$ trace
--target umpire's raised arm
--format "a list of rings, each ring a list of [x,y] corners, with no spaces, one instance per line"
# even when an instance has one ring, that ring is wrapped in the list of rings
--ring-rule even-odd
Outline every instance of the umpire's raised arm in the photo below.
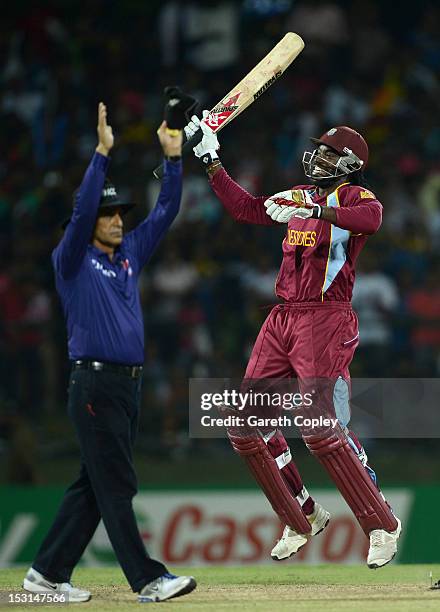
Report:
[[[97,127],[98,143],[95,152],[83,178],[81,185],[75,194],[74,208],[71,218],[64,223],[65,233],[60,243],[53,253],[53,261],[56,269],[62,278],[67,279],[72,278],[77,274],[85,255],[95,224],[102,191],[109,163],[109,153],[114,144],[114,138],[112,128],[107,122],[107,109],[104,103],[100,102],[98,108],[98,123]]]
[[[181,159],[182,149],[182,130],[169,130],[165,121],[163,121],[157,132],[164,156],[164,174],[162,180],[161,190],[158,199],[154,208],[145,220],[141,223],[131,232],[126,235],[124,241],[137,259],[138,269],[145,265],[160,242],[179,211],[182,189],[182,163]]]
[[[71,369],[68,392],[68,412],[76,431],[81,450],[81,464],[79,476],[65,494],[59,510],[23,581],[23,587],[31,593],[49,589],[67,593],[70,603],[88,601],[91,597],[89,590],[73,587],[70,582],[72,573],[102,519],[116,556],[131,588],[141,603],[158,602],[189,593],[197,586],[193,577],[170,574],[166,566],[146,553],[131,502],[137,492],[137,480],[132,452],[139,422],[145,343],[143,316],[138,280],[140,267],[152,252],[178,212],[182,185],[181,149],[182,131],[163,122],[157,133],[165,156],[165,174],[158,202],[150,215],[135,231],[124,238],[124,217],[136,204],[120,196],[107,175],[108,155],[114,143],[112,129],[107,123],[107,109],[101,102],[98,112],[98,146],[78,191],[72,216],[64,225],[67,231],[52,256],[55,273],[55,283],[65,316],[67,332],[67,346]]]

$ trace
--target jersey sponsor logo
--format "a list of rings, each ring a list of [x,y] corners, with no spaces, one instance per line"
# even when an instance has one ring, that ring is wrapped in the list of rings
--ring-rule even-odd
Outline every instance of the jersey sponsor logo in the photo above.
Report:
[[[359,193],[361,199],[375,199],[375,195],[369,190],[364,190]]]
[[[100,262],[93,258],[91,261],[94,268],[99,271],[105,276],[111,278],[116,278],[116,273],[112,270],[110,270],[104,267]]]
[[[316,242],[316,231],[301,231],[288,228],[287,233],[287,243],[291,246],[302,246],[311,247],[315,246]]]

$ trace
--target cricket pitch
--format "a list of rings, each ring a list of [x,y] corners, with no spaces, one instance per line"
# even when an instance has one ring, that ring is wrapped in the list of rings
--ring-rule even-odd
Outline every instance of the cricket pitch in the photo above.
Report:
[[[192,594],[160,604],[160,612],[175,611],[189,612],[264,611],[276,612],[299,611],[317,611],[333,612],[362,610],[363,612],[440,610],[440,590],[430,590],[429,574],[432,570],[434,581],[440,579],[440,565],[391,565],[375,571],[362,566],[323,565],[317,566],[301,566],[288,562],[262,566],[175,568],[176,574],[193,574],[198,582],[198,587]],[[135,595],[130,590],[121,571],[116,568],[78,568],[73,577],[73,583],[92,592],[93,598],[89,603],[75,604],[82,610],[96,611],[128,609],[139,605]],[[26,569],[0,569],[0,591],[19,590]],[[7,608],[17,610],[28,610],[30,605],[14,605]],[[54,604],[37,606],[39,610],[54,610]]]

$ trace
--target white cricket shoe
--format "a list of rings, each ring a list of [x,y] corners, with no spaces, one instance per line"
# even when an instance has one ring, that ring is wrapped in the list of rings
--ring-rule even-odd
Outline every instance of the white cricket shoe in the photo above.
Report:
[[[399,538],[401,531],[401,521],[396,517],[398,525],[396,530],[392,532],[388,532],[384,530],[379,529],[371,531],[369,535],[370,539],[370,546],[367,560],[367,564],[370,569],[376,569],[385,565],[393,559],[397,551],[397,541]]]
[[[311,531],[311,535],[315,536],[322,532],[329,522],[331,517],[330,513],[322,507],[319,503],[315,502],[314,511],[311,515],[306,515],[312,527]]]
[[[305,545],[310,537],[318,534],[328,525],[330,518],[330,513],[319,504],[315,502],[314,512],[307,516],[312,528],[310,534],[306,535],[298,533],[287,525],[284,530],[281,538],[274,547],[271,552],[271,556],[273,560],[284,560],[289,558]]]
[[[68,603],[88,602],[91,598],[91,593],[85,590],[76,588],[67,582],[63,583],[54,583],[47,579],[40,573],[38,571],[31,567],[28,571],[24,579],[23,588],[27,591],[34,593],[48,593],[65,594],[68,598]]]
[[[138,602],[143,603],[158,602],[181,596],[189,593],[195,589],[197,585],[195,579],[191,576],[177,576],[167,572],[153,581],[145,585],[138,595]]]

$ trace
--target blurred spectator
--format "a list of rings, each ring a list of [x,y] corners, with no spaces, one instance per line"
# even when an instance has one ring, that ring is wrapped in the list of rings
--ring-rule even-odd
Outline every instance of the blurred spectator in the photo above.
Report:
[[[374,255],[374,250],[363,254],[357,273],[353,293],[353,306],[359,317],[359,345],[356,357],[360,356],[363,366],[363,374],[377,378],[384,377],[390,360],[392,345],[392,334],[393,314],[398,307],[399,299],[397,288],[393,280],[378,269],[377,259]]]
[[[415,30],[413,37],[416,49],[420,50],[422,63],[433,69],[438,75],[440,70],[440,11],[439,6],[435,3],[428,5],[423,13],[418,26]]]
[[[278,273],[278,269],[273,264],[270,257],[266,254],[261,254],[254,263],[254,265],[249,265],[244,270],[242,276],[243,285],[252,300],[256,300],[261,303],[273,303],[278,299],[274,297],[274,290],[275,280]]]
[[[427,176],[425,181],[421,186],[419,194],[419,200],[420,208],[424,214],[424,222],[426,223],[434,248],[440,253],[440,171]]]
[[[392,42],[390,34],[382,23],[381,19],[380,4],[370,0],[357,0],[351,3],[350,14],[350,33],[353,45],[353,54],[351,58],[351,66],[355,67],[356,71],[360,75],[367,78],[378,71],[386,60],[392,47]],[[364,88],[368,82],[364,82]]]
[[[4,325],[2,342],[4,354],[3,364],[6,395],[9,399],[18,400],[27,415],[37,420],[43,408],[47,407],[49,402],[48,395],[53,395],[54,389],[47,389],[46,384],[47,379],[52,380],[51,374],[43,375],[46,367],[52,365],[45,362],[42,351],[47,335],[47,327],[51,317],[51,307],[49,295],[36,281],[29,273],[24,273],[16,268],[9,277],[5,275],[2,279],[0,293],[0,306],[1,318]]]
[[[172,1],[168,2],[163,6],[159,20],[159,28],[162,35],[160,38],[162,47],[162,60],[165,66],[171,66],[179,63],[183,60],[191,64],[200,70],[207,71],[222,69],[231,65],[235,62],[238,56],[238,7],[236,3],[228,1],[206,0],[183,3]]]
[[[288,25],[289,30],[299,33],[307,42],[312,44],[316,43],[322,45],[340,45],[346,42],[348,38],[348,27],[346,15],[342,9],[337,3],[326,0],[316,0],[312,3],[306,2],[298,2],[291,14]]]
[[[425,281],[420,287],[411,289],[407,297],[408,315],[413,318],[413,323],[411,340],[415,350],[417,365],[425,369],[427,375],[436,376],[440,375],[440,290],[438,282],[440,267],[437,260],[428,270]]]
[[[337,125],[346,124],[356,126],[359,130],[367,121],[371,112],[367,99],[365,98],[364,85],[361,80],[350,76],[341,78],[341,83],[332,85],[328,89],[324,101],[324,115],[325,119],[329,125]]]
[[[190,262],[186,262],[181,259],[177,250],[169,246],[163,259],[160,267],[156,267],[152,281],[153,288],[159,293],[159,299],[168,298],[178,298],[185,295],[195,287],[198,278],[198,274],[194,264]]]

